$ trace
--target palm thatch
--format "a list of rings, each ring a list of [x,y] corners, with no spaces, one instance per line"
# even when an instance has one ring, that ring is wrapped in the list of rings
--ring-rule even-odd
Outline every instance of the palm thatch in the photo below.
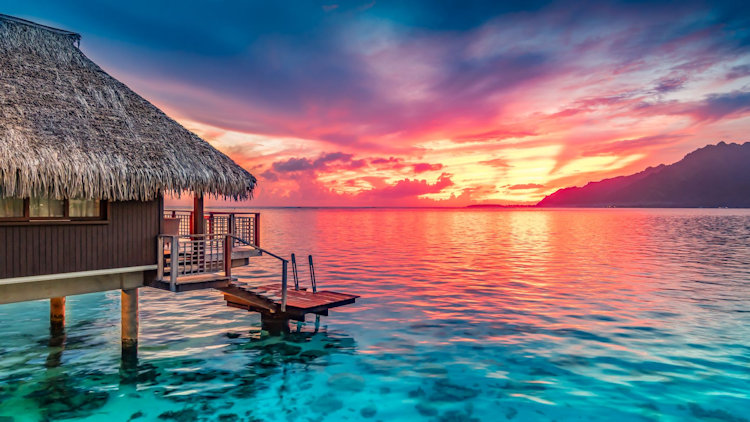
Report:
[[[95,198],[111,200],[150,200],[164,193],[193,192],[197,194],[239,199],[251,198],[256,182],[256,178],[230,159],[105,72],[84,55],[75,44],[81,37],[77,34],[48,27],[0,14],[0,197],[50,196],[56,198]]]

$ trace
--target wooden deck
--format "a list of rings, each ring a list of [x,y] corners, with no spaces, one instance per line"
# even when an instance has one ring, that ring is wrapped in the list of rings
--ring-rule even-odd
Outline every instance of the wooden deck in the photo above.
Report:
[[[327,315],[329,309],[349,304],[354,303],[359,296],[329,291],[321,291],[314,293],[307,290],[297,290],[291,289],[287,291],[287,301],[286,312],[281,312],[281,288],[277,285],[254,286],[250,287],[232,283],[228,287],[217,289],[223,292],[228,306],[266,314],[285,315],[292,319],[303,320],[307,313],[322,315]]]
[[[262,313],[262,321],[287,321],[291,319],[303,320],[307,313],[327,315],[329,309],[353,303],[359,296],[329,291],[317,291],[312,256],[308,256],[311,290],[288,288],[289,265],[291,261],[295,287],[299,285],[295,256],[293,253],[290,261],[257,246],[238,247],[234,249],[233,244],[238,238],[233,235],[221,234],[196,234],[187,236],[159,235],[158,242],[160,251],[155,280],[147,284],[152,287],[178,292],[202,289],[216,289],[224,293],[224,298],[229,306]],[[231,268],[247,266],[251,257],[260,255],[269,256],[278,260],[282,263],[280,283],[268,284],[266,277],[259,277],[248,270],[235,273]]]
[[[255,312],[259,312],[264,315],[284,317],[303,321],[306,314],[328,315],[329,309],[354,303],[359,296],[329,291],[323,291],[313,292],[306,289],[295,290],[291,289],[287,290],[287,299],[286,312],[281,311],[282,293],[280,284],[252,285],[237,282],[221,274],[213,273],[183,276],[177,277],[176,292],[181,292],[204,289],[215,289],[224,293],[224,298],[228,306]],[[153,280],[149,286],[165,290],[170,290],[170,285],[168,281]]]

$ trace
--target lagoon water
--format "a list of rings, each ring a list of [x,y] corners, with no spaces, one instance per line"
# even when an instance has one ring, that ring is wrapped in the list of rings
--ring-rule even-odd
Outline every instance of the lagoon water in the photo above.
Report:
[[[536,210],[262,209],[262,245],[271,251],[315,256],[319,288],[361,294],[357,304],[332,310],[330,316],[291,325],[291,333],[282,338],[262,334],[258,315],[226,307],[221,294],[210,291],[177,294],[142,288],[139,360],[135,371],[121,366],[119,336],[119,291],[68,298],[67,333],[62,346],[50,345],[47,301],[0,306],[0,421],[76,420],[97,421],[155,420],[284,421],[722,421],[750,421],[750,210]],[[244,272],[277,280],[280,268],[272,258],[262,258]],[[307,270],[301,267],[302,284],[307,284]]]

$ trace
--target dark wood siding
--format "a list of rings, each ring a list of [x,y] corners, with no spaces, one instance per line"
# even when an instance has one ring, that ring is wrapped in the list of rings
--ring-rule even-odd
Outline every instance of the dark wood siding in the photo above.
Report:
[[[156,238],[160,231],[161,217],[161,201],[156,200],[149,202],[112,202],[109,209],[108,222],[104,224],[57,224],[0,226],[0,279],[5,278],[148,265],[156,264]]]

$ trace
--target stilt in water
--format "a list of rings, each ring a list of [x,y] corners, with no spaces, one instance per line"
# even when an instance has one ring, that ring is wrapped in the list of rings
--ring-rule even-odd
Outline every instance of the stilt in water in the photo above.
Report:
[[[56,297],[50,299],[50,332],[49,347],[52,348],[49,353],[45,365],[46,367],[51,368],[60,366],[66,338],[65,329],[65,307],[66,297]]]
[[[64,331],[65,323],[65,309],[66,297],[55,297],[50,299],[50,330],[53,335]]]
[[[289,323],[289,318],[285,315],[261,314],[261,324],[262,330],[267,331],[271,335],[278,335],[285,334],[290,332]]]
[[[138,359],[137,355],[138,339],[138,327],[139,323],[138,310],[138,291],[136,287],[133,289],[123,289],[121,295],[121,320],[122,330],[121,334],[122,350],[121,373],[123,380],[127,382],[133,380],[137,375],[137,365]]]

